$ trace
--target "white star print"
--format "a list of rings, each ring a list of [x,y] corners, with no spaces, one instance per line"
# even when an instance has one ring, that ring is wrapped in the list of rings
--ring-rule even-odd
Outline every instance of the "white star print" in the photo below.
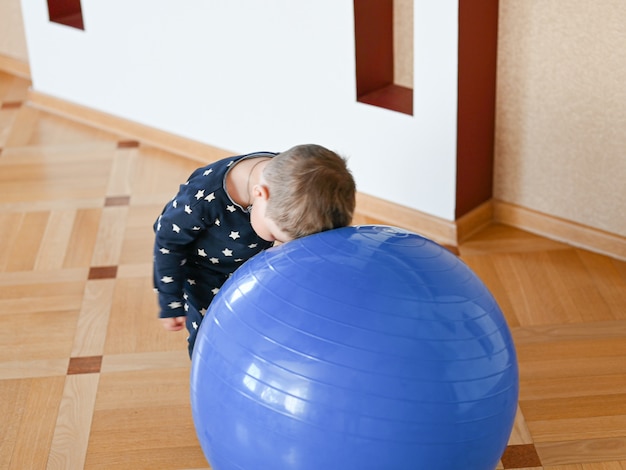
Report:
[[[206,170],[203,172],[203,176],[206,176],[210,174],[210,172],[211,174],[213,170],[211,169],[207,169],[209,170]]]
[[[233,205],[230,205],[226,206],[226,209],[230,212],[235,212],[236,210],[234,206]]]
[[[175,198],[172,203],[172,206],[175,208],[177,208],[177,201]]]
[[[172,309],[180,308],[182,305],[182,303],[178,301],[174,301],[167,305]]]
[[[235,259],[235,262],[241,262],[244,260],[242,258],[239,258]]]
[[[204,257],[208,256],[207,255],[204,249],[198,249],[198,255]]]
[[[201,227],[197,226],[195,226],[191,228],[193,229],[191,230],[197,231],[201,230]]]
[[[234,240],[240,238],[239,232],[235,231],[231,231],[230,235],[228,236]]]
[[[195,193],[195,198],[198,200],[204,197],[204,190],[198,190],[196,194]]]
[[[221,224],[221,223],[219,219],[219,218],[215,220],[215,224],[216,226],[220,226]]]
[[[196,281],[193,279],[187,279],[188,284],[191,285],[196,285]]]
[[[207,202],[211,202],[211,201],[215,200],[215,195],[213,191],[212,193],[205,197],[205,199]]]
[[[253,244],[248,245],[248,248],[255,248],[259,245],[257,243],[253,243]]]
[[[211,263],[215,264],[219,264],[219,259],[217,258],[211,257],[213,258],[208,259],[212,262]]]
[[[204,318],[204,314],[205,315],[207,310],[206,308],[202,308],[201,310],[200,308],[200,313]]]
[[[221,252],[225,255],[223,256],[232,256],[233,253],[231,249],[226,248]]]
[[[164,276],[161,278],[161,282],[166,283],[172,283],[174,281],[172,276]]]
[[[180,233],[181,230],[179,226],[175,224],[172,224],[172,228],[174,232],[179,233]]]
[[[198,325],[197,322],[193,321],[195,322],[192,322],[192,325],[195,331],[196,330],[198,329]]]
[[[185,205],[184,210],[187,214],[191,214],[192,212],[192,210],[190,206],[189,205]]]
[[[217,293],[218,293],[220,289],[218,288],[214,288],[210,291],[215,295],[217,295]]]
[[[170,252],[170,250],[166,248],[161,248],[159,251],[163,254],[169,254]]]
[[[188,312],[189,308],[189,306],[186,302],[184,306],[184,311],[187,312]]]

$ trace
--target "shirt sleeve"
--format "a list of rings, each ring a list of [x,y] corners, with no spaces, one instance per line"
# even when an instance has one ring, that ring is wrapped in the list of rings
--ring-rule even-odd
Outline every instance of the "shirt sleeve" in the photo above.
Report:
[[[202,212],[200,203],[206,196],[203,190],[196,189],[187,183],[182,185],[176,197],[166,206],[154,225],[155,234],[154,255],[154,287],[158,294],[159,310],[159,317],[164,318],[185,316],[183,287],[185,283],[183,266],[187,261],[191,245],[207,227],[207,221]]]

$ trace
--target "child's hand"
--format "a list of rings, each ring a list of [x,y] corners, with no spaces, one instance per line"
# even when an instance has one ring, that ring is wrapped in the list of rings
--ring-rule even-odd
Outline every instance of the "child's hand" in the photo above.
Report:
[[[178,331],[182,329],[185,325],[186,316],[179,316],[181,317],[163,318],[160,319],[164,328],[169,331]]]

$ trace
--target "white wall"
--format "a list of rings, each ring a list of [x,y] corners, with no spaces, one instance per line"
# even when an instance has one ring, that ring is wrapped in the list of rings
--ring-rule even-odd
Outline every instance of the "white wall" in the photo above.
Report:
[[[414,117],[356,102],[352,0],[186,0],[178,3],[170,0],[82,0],[85,31],[49,22],[45,0],[21,0],[34,90],[238,153],[259,150],[282,150],[299,143],[316,142],[346,155],[361,192],[449,220],[454,220],[456,155],[457,37],[458,4],[456,0],[415,0],[414,11]]]

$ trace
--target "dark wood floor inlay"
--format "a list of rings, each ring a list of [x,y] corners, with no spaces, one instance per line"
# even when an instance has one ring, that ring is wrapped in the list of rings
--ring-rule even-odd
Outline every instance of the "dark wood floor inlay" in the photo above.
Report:
[[[117,148],[136,148],[140,145],[139,141],[133,140],[126,140],[122,141],[118,141],[117,144]]]
[[[541,462],[536,450],[534,444],[527,444],[525,445],[511,445],[507,447],[501,460],[505,469],[511,469],[526,468],[541,467]]]
[[[82,374],[95,373],[99,373],[101,369],[102,360],[102,356],[92,356],[90,357],[74,357],[70,358],[67,374],[69,375]]]
[[[109,197],[105,197],[105,207],[118,206],[128,206],[130,203],[130,196],[113,196]]]
[[[117,266],[102,266],[98,267],[91,267],[89,271],[88,280],[102,279],[109,279],[116,278],[117,274]]]
[[[22,102],[20,101],[11,101],[7,102],[3,102],[1,106],[0,107],[2,109],[16,109],[21,107],[22,106]]]

